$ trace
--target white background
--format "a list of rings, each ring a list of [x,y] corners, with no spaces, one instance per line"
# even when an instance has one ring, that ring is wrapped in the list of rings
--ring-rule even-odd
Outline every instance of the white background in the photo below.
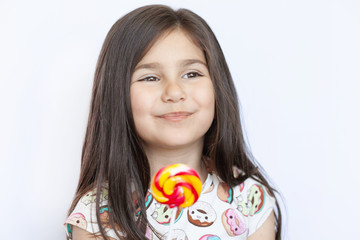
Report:
[[[285,239],[360,239],[359,214],[359,159],[360,115],[359,111],[360,49],[360,1],[352,0],[287,0],[189,1],[157,1],[176,8],[183,7],[193,10],[207,21],[216,34],[225,54],[238,90],[248,140],[254,155],[266,170],[283,195],[287,206],[285,218],[286,228]],[[84,137],[96,60],[106,34],[115,21],[130,10],[155,1],[69,1],[27,1],[1,0],[0,5],[0,149],[1,215],[0,219],[1,239],[65,239],[65,234],[62,224],[73,197],[79,174],[81,150]]]

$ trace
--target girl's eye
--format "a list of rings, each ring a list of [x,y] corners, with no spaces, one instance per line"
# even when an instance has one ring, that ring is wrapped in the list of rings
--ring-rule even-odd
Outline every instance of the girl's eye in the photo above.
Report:
[[[155,81],[159,81],[160,79],[154,76],[150,76],[140,79],[140,81],[148,81],[152,82]]]
[[[185,79],[199,77],[200,76],[204,76],[197,72],[190,72],[184,75],[184,77]]]

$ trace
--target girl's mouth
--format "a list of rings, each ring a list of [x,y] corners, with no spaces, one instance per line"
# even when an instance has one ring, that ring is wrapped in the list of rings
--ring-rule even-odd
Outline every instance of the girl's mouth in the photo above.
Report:
[[[180,112],[172,112],[160,115],[159,118],[161,118],[167,120],[177,122],[175,121],[180,121],[187,118],[188,117],[192,115],[192,113],[183,111],[178,111]]]

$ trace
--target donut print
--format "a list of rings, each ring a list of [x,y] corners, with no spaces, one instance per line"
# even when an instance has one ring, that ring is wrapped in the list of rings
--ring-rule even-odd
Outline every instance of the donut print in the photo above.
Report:
[[[96,189],[88,192],[81,198],[81,202],[86,205],[93,203],[96,201],[97,190]],[[102,202],[108,199],[108,190],[104,188],[100,194],[100,202]]]
[[[232,188],[231,188],[224,182],[220,182],[217,189],[217,195],[219,199],[225,202],[230,203],[232,202],[233,198],[233,192]]]
[[[233,237],[236,236],[241,235],[248,232],[245,224],[241,219],[234,209],[230,208],[231,209],[227,209],[222,215],[222,222],[225,229],[229,236]]]
[[[166,205],[164,204],[156,203],[156,207],[154,211],[151,215],[157,222],[164,225],[168,225],[170,222],[174,209],[175,208],[170,208]],[[175,223],[180,219],[183,213],[183,208],[179,207],[177,207],[176,210]]]
[[[153,240],[153,235],[152,231],[149,226],[147,226],[145,236],[148,240]]]
[[[214,184],[212,181],[211,185],[202,193],[204,194],[212,192],[214,188]]]
[[[207,234],[203,236],[198,240],[221,240],[218,236],[210,234]]]
[[[186,234],[183,230],[179,229],[174,229],[173,231],[172,229],[171,240],[188,240],[188,238]],[[167,240],[169,233],[166,233],[165,236]]]
[[[209,203],[205,202],[199,201],[195,203],[195,204],[188,208],[188,218],[189,222],[196,226],[203,227],[207,227],[212,225],[216,219],[216,213],[212,206]]]
[[[87,228],[87,222],[84,215],[81,213],[74,213],[68,217],[66,222],[71,225],[76,226],[80,228],[85,229]]]

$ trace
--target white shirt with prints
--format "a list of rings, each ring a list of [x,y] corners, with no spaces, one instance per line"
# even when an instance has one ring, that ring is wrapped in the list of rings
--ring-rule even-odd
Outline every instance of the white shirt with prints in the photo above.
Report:
[[[269,193],[265,187],[257,181],[251,178],[246,179],[243,183],[231,189],[214,174],[208,174],[207,178],[203,185],[202,191],[197,202],[192,206],[185,208],[177,208],[174,222],[171,228],[172,234],[172,239],[181,240],[207,240],[230,239],[242,240],[253,234],[265,221],[273,210],[275,205],[275,199]],[[99,234],[95,211],[95,204],[96,190],[88,193],[80,199],[72,213],[67,219],[65,223],[67,235],[71,238],[71,230],[73,225],[81,228],[91,233],[95,233]],[[146,197],[147,217],[149,222],[164,239],[168,236],[170,228],[170,222],[174,210],[165,205],[159,203],[154,199],[149,191]],[[101,205],[100,210],[100,218],[105,222],[108,217],[107,196],[107,191],[105,189],[100,196]],[[110,225],[104,225],[108,236],[112,239],[119,239]],[[146,234],[147,238],[151,240],[160,239],[148,228]]]

